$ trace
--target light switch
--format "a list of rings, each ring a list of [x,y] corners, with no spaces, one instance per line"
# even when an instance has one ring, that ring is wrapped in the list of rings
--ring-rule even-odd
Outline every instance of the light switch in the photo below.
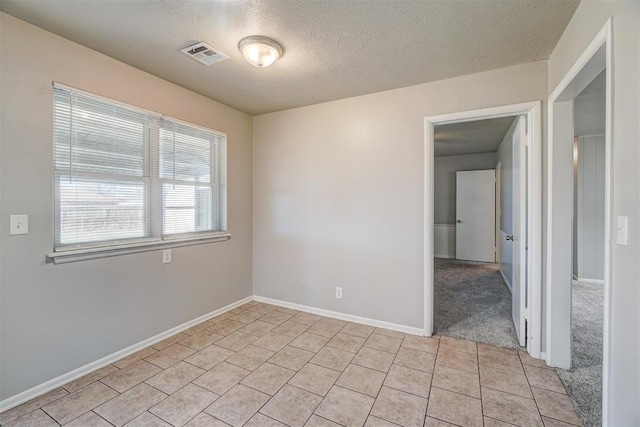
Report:
[[[10,235],[23,235],[28,234],[28,215],[24,214],[18,215],[10,215]]]
[[[616,243],[621,245],[628,246],[628,216],[617,216],[616,233]]]

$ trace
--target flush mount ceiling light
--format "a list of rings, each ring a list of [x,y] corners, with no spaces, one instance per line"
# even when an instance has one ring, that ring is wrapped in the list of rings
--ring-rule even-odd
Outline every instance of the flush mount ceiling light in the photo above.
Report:
[[[257,67],[267,67],[271,65],[283,55],[283,47],[277,42],[269,38],[261,36],[250,36],[241,40],[238,46],[247,61],[251,64]]]

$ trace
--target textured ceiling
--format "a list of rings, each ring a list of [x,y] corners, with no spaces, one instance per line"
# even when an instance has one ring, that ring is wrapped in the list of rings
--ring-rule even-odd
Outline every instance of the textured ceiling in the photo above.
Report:
[[[580,0],[249,0],[245,1],[203,0],[162,1],[156,0],[0,0],[0,10],[177,84],[251,114],[259,114],[489,70],[548,58]],[[271,68],[257,69],[245,62],[237,48],[240,38],[256,34],[268,36],[279,41],[285,48],[284,57]],[[229,60],[207,67],[180,53],[181,48],[198,41],[205,41],[229,56]]]
[[[435,126],[434,133],[434,154],[436,157],[468,154],[474,154],[492,152],[496,151],[513,122],[516,117],[503,117],[505,118],[489,119]]]

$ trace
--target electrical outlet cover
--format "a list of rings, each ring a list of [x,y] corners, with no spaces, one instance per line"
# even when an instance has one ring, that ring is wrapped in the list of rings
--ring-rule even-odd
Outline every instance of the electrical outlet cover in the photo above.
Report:
[[[20,214],[18,215],[10,215],[10,235],[23,235],[28,234],[28,215],[24,214]]]

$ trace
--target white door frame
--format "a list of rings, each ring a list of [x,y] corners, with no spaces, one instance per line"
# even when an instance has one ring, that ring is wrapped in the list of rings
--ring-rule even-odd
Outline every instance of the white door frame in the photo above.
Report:
[[[612,17],[604,26],[565,75],[550,95],[548,107],[548,137],[547,242],[546,277],[547,288],[546,313],[546,363],[551,366],[567,367],[566,354],[554,348],[555,343],[566,341],[567,329],[570,335],[570,325],[558,325],[556,319],[566,319],[566,313],[571,311],[571,292],[567,292],[562,285],[565,281],[562,269],[566,267],[553,262],[559,257],[565,257],[565,248],[558,248],[552,239],[555,222],[561,222],[560,227],[567,221],[566,212],[553,211],[554,174],[559,174],[566,164],[554,164],[554,111],[556,101],[559,109],[565,108],[562,103],[570,102],[591,80],[585,80],[584,75],[596,76],[602,69],[606,69],[605,156],[605,224],[604,273],[603,365],[603,425],[609,425],[610,355],[611,263],[612,209],[612,146],[613,142],[612,113],[613,101],[612,97],[613,73],[612,46],[613,40]],[[571,287],[571,276],[567,282]]]
[[[496,203],[495,212],[495,233],[494,237],[495,253],[495,261],[499,266],[501,271],[500,246],[500,233],[501,211],[501,196],[500,198],[501,185],[500,181],[501,177],[501,163],[499,160],[495,167],[496,175],[496,182],[495,191],[496,195],[495,199]]]
[[[529,322],[527,349],[532,357],[540,358],[541,348],[542,313],[542,146],[541,101],[529,102],[425,117],[424,178],[425,197],[424,202],[424,293],[425,297],[424,310],[424,331],[426,336],[432,336],[434,321],[434,207],[434,126],[438,125],[520,115],[527,115],[529,153],[527,168],[527,182],[528,212],[523,212],[523,215],[528,215],[528,249],[527,253],[528,275],[528,298],[529,304],[527,317]]]

